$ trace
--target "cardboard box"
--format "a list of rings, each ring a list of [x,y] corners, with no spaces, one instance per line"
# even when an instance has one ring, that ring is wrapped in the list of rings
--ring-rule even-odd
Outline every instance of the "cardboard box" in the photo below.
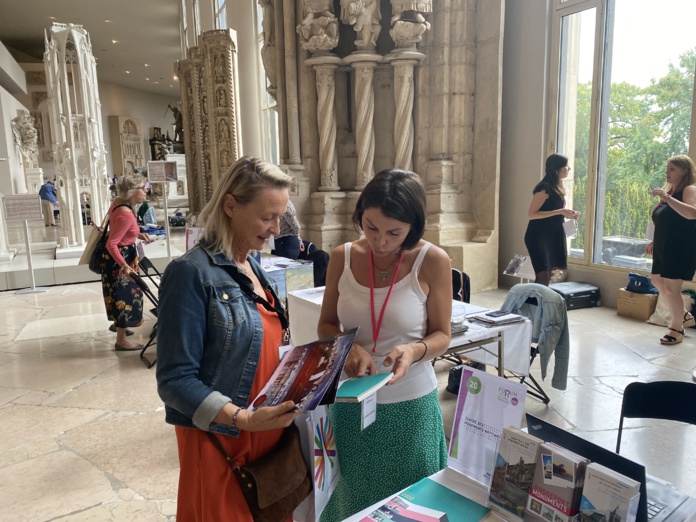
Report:
[[[629,317],[643,321],[647,321],[655,310],[658,298],[658,294],[641,294],[630,292],[622,288],[618,290],[617,310],[617,314],[622,316]]]

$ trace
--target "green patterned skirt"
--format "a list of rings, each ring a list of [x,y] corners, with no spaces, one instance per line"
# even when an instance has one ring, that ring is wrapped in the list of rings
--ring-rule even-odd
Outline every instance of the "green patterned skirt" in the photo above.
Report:
[[[447,459],[447,450],[441,411],[438,400],[438,391],[434,391],[425,396],[414,400],[390,404],[378,404],[376,421],[363,431],[360,430],[361,407],[359,403],[338,403],[330,406],[330,415],[335,435],[341,472],[341,478],[321,517],[321,522],[340,522],[359,511],[446,467]]]

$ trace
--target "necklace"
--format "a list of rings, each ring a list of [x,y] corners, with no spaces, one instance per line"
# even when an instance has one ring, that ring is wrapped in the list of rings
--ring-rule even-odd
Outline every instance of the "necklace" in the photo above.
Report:
[[[372,251],[370,251],[370,258],[373,265],[378,271],[379,269],[378,279],[383,282],[388,281],[389,277],[389,271],[396,262],[401,260],[401,256],[390,263],[387,267],[383,269],[374,264],[373,260]]]

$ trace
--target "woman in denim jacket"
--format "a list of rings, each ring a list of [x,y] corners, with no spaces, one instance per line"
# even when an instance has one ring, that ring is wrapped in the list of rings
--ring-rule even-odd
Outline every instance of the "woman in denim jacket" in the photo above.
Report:
[[[240,467],[253,462],[271,450],[278,442],[284,428],[290,425],[296,415],[292,401],[250,412],[246,408],[270,377],[279,362],[279,347],[283,341],[282,309],[269,284],[269,278],[250,254],[251,250],[261,250],[269,236],[279,233],[279,220],[288,205],[291,179],[276,166],[254,158],[244,157],[237,161],[224,175],[199,217],[204,230],[201,241],[191,250],[170,264],[163,275],[158,309],[157,378],[159,395],[165,403],[166,421],[175,426],[180,464],[177,518],[178,522],[231,520],[253,521],[239,485],[226,461],[208,438],[206,431],[214,432],[228,454]],[[258,304],[241,289],[240,284],[247,284],[249,289],[276,308],[269,310]]]

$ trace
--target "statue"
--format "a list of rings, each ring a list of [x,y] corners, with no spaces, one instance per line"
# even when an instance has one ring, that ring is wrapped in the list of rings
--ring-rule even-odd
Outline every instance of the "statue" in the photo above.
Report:
[[[378,0],[341,0],[341,19],[343,22],[354,26],[354,30],[358,33],[358,38],[355,42],[358,50],[373,50],[381,29],[380,23],[381,17]]]
[[[262,61],[269,84],[266,90],[272,98],[276,101],[277,85],[276,58],[275,57],[275,40],[274,9],[273,0],[259,0],[259,4],[262,8],[263,14],[262,24],[263,34],[263,46],[261,52]]]
[[[176,107],[172,107],[168,104],[168,109],[171,109],[175,119],[174,126],[175,124],[175,132],[174,141],[178,143],[183,143],[183,117],[181,111]]]
[[[39,167],[38,158],[38,133],[34,125],[34,120],[28,111],[23,111],[20,115],[14,118],[11,123],[13,133],[15,142],[19,149],[23,162],[24,169],[35,169]]]
[[[391,24],[393,25],[398,21],[404,19],[403,14],[407,11],[411,11],[424,13],[428,13],[432,12],[432,0],[391,0],[392,6],[392,13]],[[421,20],[410,20],[413,21],[418,21],[423,22],[425,19],[421,17]],[[418,19],[418,16],[414,17]]]
[[[338,45],[339,38],[338,33],[338,21],[332,11],[332,6],[330,0],[304,0],[304,11],[305,17],[296,29],[303,41],[302,44],[303,49],[313,52],[318,51],[329,51]]]
[[[390,34],[398,49],[415,49],[416,44],[422,40],[422,36],[426,31],[430,29],[430,23],[426,21],[422,13],[428,13],[432,12],[432,0],[391,0],[392,4],[392,14],[391,21],[392,27]]]

